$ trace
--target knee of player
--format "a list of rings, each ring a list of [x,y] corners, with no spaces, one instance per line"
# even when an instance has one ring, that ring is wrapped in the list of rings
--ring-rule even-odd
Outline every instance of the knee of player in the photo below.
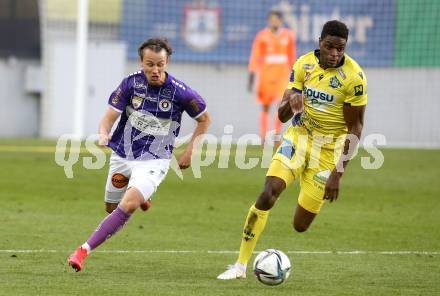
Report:
[[[267,210],[271,209],[275,203],[277,199],[277,197],[272,194],[272,192],[265,189],[261,194],[256,203],[256,205],[258,209]]]
[[[263,193],[267,198],[272,199],[277,199],[281,193],[282,191],[282,189],[277,186],[273,185],[269,185],[271,186],[265,186]]]
[[[132,213],[136,211],[141,205],[144,201],[143,195],[142,194],[138,189],[134,188],[129,188],[126,192],[119,205],[124,211],[128,213]]]
[[[121,201],[120,206],[124,211],[131,214],[135,212],[140,206],[140,203],[134,200],[130,199],[126,200]]]

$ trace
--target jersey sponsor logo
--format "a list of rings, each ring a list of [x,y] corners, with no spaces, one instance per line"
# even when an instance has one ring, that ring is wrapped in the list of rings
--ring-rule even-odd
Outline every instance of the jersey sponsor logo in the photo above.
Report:
[[[305,70],[310,70],[314,69],[315,65],[313,64],[303,64],[302,68]]]
[[[329,82],[329,86],[335,89],[341,87],[342,85],[342,83],[338,80],[336,76],[334,76],[330,78]]]
[[[294,82],[294,71],[293,68],[290,74],[290,78],[289,81],[292,82]]]
[[[361,84],[354,87],[354,94],[355,96],[359,96],[363,95],[363,85]]]
[[[220,20],[220,7],[193,5],[186,5],[184,9],[183,37],[186,44],[196,51],[208,51],[217,45],[219,41],[221,29]]]
[[[135,96],[132,99],[132,104],[135,109],[137,109],[142,105],[143,99],[139,97]]]
[[[148,135],[166,136],[169,134],[170,128],[172,121],[171,119],[163,119],[159,118],[148,112],[144,111],[137,111],[132,109],[128,109],[129,117],[130,124],[136,129]]]
[[[167,99],[163,99],[159,101],[159,109],[162,111],[166,112],[170,110],[172,106],[171,102]]]
[[[311,100],[312,104],[316,101],[319,102],[319,101],[331,103],[332,102],[335,100],[335,96],[327,93],[323,91],[318,90],[306,87],[304,87],[304,91],[303,92],[305,96]]]

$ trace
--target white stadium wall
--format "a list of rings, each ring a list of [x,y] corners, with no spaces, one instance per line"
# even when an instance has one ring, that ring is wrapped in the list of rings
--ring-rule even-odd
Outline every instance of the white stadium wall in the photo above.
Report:
[[[47,50],[49,51],[46,63],[47,71],[45,87],[45,94],[42,101],[42,109],[41,136],[55,138],[63,134],[73,134],[74,122],[75,76],[74,72],[75,66],[75,48],[73,43],[67,41],[61,42],[56,41],[52,43]],[[119,42],[101,42],[97,43],[89,43],[88,50],[86,94],[84,116],[84,131],[85,135],[96,134],[98,130],[98,123],[105,111],[108,96],[119,83],[119,78],[123,76],[125,64],[125,45]]]
[[[41,84],[41,80],[37,81],[39,77],[32,77],[32,68],[39,64],[37,60],[27,60],[12,58],[7,59],[0,59],[0,137],[35,137],[39,135],[38,125],[39,119],[39,111],[40,102],[39,90],[33,89],[33,83]]]
[[[383,133],[386,137],[388,146],[405,147],[440,147],[440,103],[438,94],[440,87],[436,84],[440,79],[440,69],[414,68],[378,68],[376,69],[366,69],[366,74],[368,78],[368,89],[369,103],[365,120],[365,134],[374,133]]]

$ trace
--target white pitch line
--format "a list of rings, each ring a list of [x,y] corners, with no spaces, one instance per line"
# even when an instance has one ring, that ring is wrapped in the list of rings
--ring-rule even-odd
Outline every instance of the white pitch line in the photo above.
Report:
[[[375,251],[355,250],[350,251],[286,251],[284,253],[302,255],[370,255],[368,254],[377,255],[440,255],[440,251],[392,251]],[[227,250],[159,250],[97,250],[92,252],[103,253],[161,253],[184,254],[237,254],[239,251]],[[69,253],[69,251],[42,249],[0,249],[0,253]],[[261,251],[255,251],[255,255]]]

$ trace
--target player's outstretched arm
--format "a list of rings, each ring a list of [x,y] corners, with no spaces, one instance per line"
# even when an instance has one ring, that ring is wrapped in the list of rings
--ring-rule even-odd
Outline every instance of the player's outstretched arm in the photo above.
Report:
[[[110,107],[109,106],[100,122],[99,127],[99,136],[100,134],[99,143],[97,143],[101,146],[106,146],[108,143],[111,137],[110,136],[110,132],[113,125],[120,115],[120,113],[116,111],[112,108]]]
[[[209,126],[211,121],[210,116],[208,112],[205,112],[200,116],[196,119],[197,123],[197,124],[194,131],[190,141],[184,151],[179,157],[178,160],[178,164],[181,169],[185,169],[189,167],[191,164],[191,158],[193,149],[196,144],[199,137],[201,135],[205,134],[208,129]]]
[[[352,106],[346,103],[343,108],[343,112],[345,121],[348,129],[347,137],[345,141],[344,146],[343,152],[338,163],[335,168],[331,173],[326,183],[324,198],[332,201],[338,199],[340,178],[341,178],[343,173],[357,146],[362,133],[364,118],[365,106]]]
[[[303,98],[302,93],[294,91],[295,90],[286,89],[284,93],[282,101],[280,103],[278,110],[278,117],[280,121],[284,123],[288,121],[295,114],[293,113],[301,112],[303,109]]]

